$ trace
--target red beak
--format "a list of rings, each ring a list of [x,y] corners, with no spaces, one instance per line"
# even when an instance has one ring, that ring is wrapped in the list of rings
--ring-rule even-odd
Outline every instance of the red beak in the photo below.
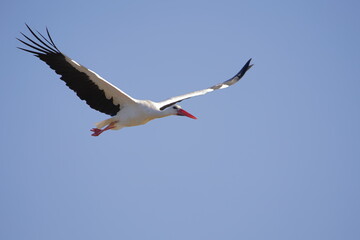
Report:
[[[196,117],[186,111],[182,109],[179,109],[177,115],[184,116],[186,116],[193,119],[198,119]]]

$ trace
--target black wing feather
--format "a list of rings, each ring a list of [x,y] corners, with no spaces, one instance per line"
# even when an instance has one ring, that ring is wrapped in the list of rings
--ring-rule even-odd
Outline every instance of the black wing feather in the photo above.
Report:
[[[165,109],[174,105],[186,99],[188,98],[186,98],[181,100],[180,100],[173,102],[172,102],[161,107],[160,108],[161,111],[165,110]]]
[[[76,92],[79,98],[86,101],[87,104],[92,108],[103,113],[113,116],[117,114],[120,110],[120,105],[113,102],[113,98],[108,99],[106,96],[104,91],[100,89],[94,82],[90,80],[89,76],[83,72],[79,71],[70,64],[67,57],[58,50],[51,37],[47,29],[49,40],[39,33],[40,35],[47,43],[46,43],[34,33],[28,25],[26,25],[31,33],[39,42],[38,43],[23,34],[24,37],[32,43],[31,44],[19,39],[18,40],[27,46],[37,51],[30,50],[18,47],[20,49],[32,53],[43,61],[53,69],[57,74],[61,75],[60,79],[64,81],[69,88]]]

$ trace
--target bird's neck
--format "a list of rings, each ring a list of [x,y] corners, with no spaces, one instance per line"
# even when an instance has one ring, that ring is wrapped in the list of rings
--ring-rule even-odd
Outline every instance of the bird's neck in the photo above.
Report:
[[[157,118],[161,118],[169,116],[175,114],[170,110],[172,109],[159,110],[159,109],[156,104],[156,103],[149,100],[140,100],[142,105],[147,107],[144,108],[147,109],[148,113],[146,113],[154,119]]]
[[[169,111],[169,109],[166,109],[162,111],[161,110],[157,111],[156,116],[157,114],[157,118],[161,118],[169,116],[174,115],[172,111]]]

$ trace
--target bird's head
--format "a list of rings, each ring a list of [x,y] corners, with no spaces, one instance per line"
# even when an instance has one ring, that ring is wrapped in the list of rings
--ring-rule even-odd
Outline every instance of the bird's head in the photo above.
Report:
[[[171,113],[171,115],[185,116],[193,119],[197,119],[196,117],[184,110],[178,105],[174,105],[170,107],[169,106],[168,111],[172,112]]]

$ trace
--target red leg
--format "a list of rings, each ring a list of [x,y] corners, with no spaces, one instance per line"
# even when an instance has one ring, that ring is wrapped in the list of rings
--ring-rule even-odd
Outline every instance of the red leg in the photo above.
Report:
[[[116,122],[113,122],[111,123],[106,127],[104,129],[94,128],[89,131],[95,132],[91,135],[94,136],[98,136],[105,131],[106,131],[115,127],[116,126],[114,126]]]

